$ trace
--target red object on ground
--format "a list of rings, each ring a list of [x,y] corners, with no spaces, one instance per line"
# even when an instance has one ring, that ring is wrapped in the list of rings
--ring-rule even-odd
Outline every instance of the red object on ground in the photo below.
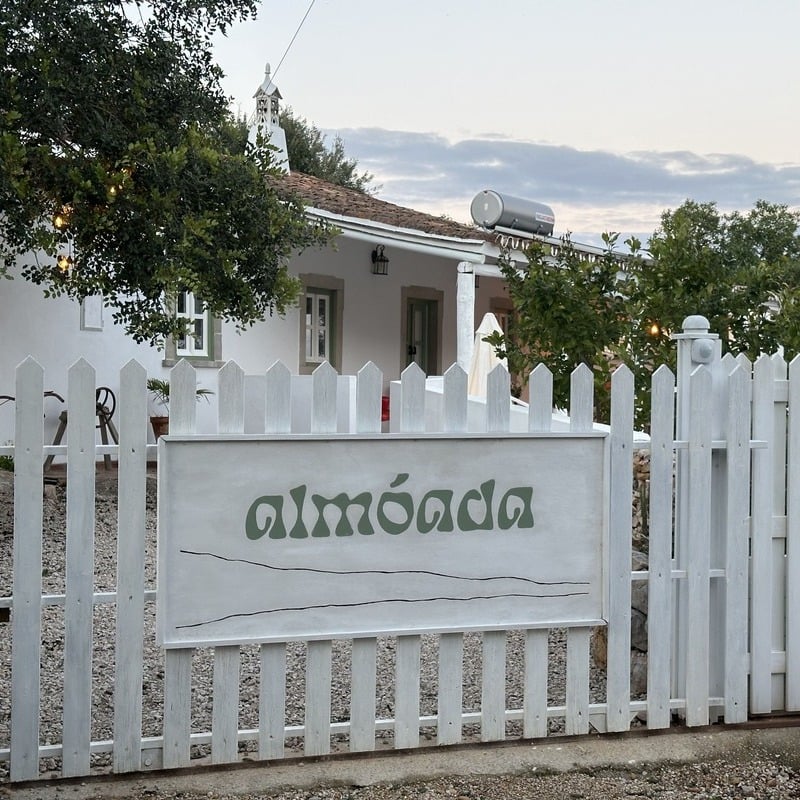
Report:
[[[390,417],[390,399],[388,395],[381,396],[381,421],[384,422],[389,421]]]

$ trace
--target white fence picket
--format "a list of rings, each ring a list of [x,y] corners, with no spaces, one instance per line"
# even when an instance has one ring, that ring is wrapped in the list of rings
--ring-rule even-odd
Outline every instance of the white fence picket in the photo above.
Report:
[[[458,744],[462,738],[463,672],[463,633],[450,633],[439,636],[438,706],[437,744]]]
[[[238,646],[218,646],[214,648],[214,660],[212,702],[212,736],[211,757],[212,763],[219,764],[235,761],[237,757],[238,745],[239,674],[240,666],[240,651]]]
[[[419,745],[420,672],[421,637],[416,635],[397,636],[396,645],[395,686],[395,747],[399,749],[414,748]]]
[[[265,433],[280,434],[291,432],[292,421],[291,408],[291,374],[288,368],[281,362],[276,362],[266,371]]]
[[[85,775],[90,769],[92,660],[95,476],[95,371],[85,360],[81,359],[68,370],[68,401],[69,427],[67,451],[67,496],[65,604],[63,734],[62,773],[64,777]]]
[[[772,540],[771,545],[772,567],[772,625],[771,658],[773,673],[771,677],[771,710],[783,710],[785,706],[786,680],[785,668],[775,664],[774,660],[785,652],[786,630],[785,624],[786,568],[786,467],[787,441],[787,364],[781,354],[771,356],[773,371],[773,444],[771,448],[773,458],[772,501]]]
[[[379,368],[372,362],[367,362],[357,374],[356,395],[356,430],[360,433],[381,433],[381,396],[383,377]]]
[[[553,376],[549,369],[542,363],[535,367],[530,376],[529,383],[529,407],[528,428],[530,432],[545,432],[550,431],[552,425],[553,393]]]
[[[787,484],[790,488],[787,499],[786,546],[786,594],[785,598],[786,618],[786,711],[800,711],[800,492],[795,488],[800,486],[800,356],[796,356],[790,364],[789,373],[788,405]]]
[[[772,601],[772,489],[774,461],[770,449],[756,448],[752,454],[751,499],[751,617],[750,640],[750,713],[769,713],[772,705],[771,673]],[[771,444],[773,440],[774,416],[774,380],[771,359],[766,355],[760,357],[754,365],[752,387],[752,435],[754,440],[763,440]]]
[[[616,370],[612,377],[611,399],[610,476],[608,585],[609,589],[607,646],[607,730],[615,732],[628,730],[630,726],[631,597],[631,537],[632,469],[634,388],[633,375],[628,367],[623,365]]]
[[[352,644],[351,667],[351,702],[350,747],[351,751],[370,751],[375,749],[376,718],[376,677],[377,640],[373,637],[355,639]]]
[[[468,419],[468,375],[458,364],[453,364],[445,373],[443,377],[443,401],[444,408],[443,431],[447,433],[462,433],[467,431]]]
[[[534,738],[546,736],[548,731],[548,655],[549,647],[547,630],[531,629],[525,632],[523,723],[523,737]]]
[[[315,369],[312,375],[311,432],[319,434],[330,433],[335,433],[337,429],[337,373],[329,362],[324,362]]]
[[[188,649],[169,649],[165,653],[164,698],[163,750],[163,768],[185,767],[190,764],[191,696],[191,681],[192,651]]]
[[[567,634],[566,714],[565,725],[567,734],[572,735],[589,732],[589,651],[591,628],[569,628]],[[570,430],[574,433],[581,433],[591,431],[593,426],[593,407],[594,385],[592,372],[585,364],[581,364],[572,372],[570,391]]]
[[[525,632],[523,723],[523,737],[534,738],[546,736],[548,731],[548,630],[530,629]],[[529,432],[550,432],[552,425],[552,413],[553,377],[549,369],[540,363],[532,372],[529,381],[529,407],[528,426]]]
[[[305,755],[326,755],[330,750],[332,642],[328,640],[307,642],[306,718]],[[336,433],[336,370],[326,361],[316,369],[312,376],[311,432],[317,434]]]
[[[400,411],[400,430],[405,433],[421,433],[425,431],[425,374],[416,363],[411,363],[403,372],[401,376]]]
[[[565,732],[569,735],[587,734],[589,730],[589,709],[590,691],[589,686],[590,644],[591,628],[569,628],[567,632],[566,696]]]
[[[310,756],[324,755],[330,752],[331,690],[332,644],[328,639],[321,641],[311,641],[307,643],[305,715],[305,755]]]
[[[592,372],[585,364],[581,364],[571,373],[570,392],[570,407],[569,411],[570,421],[570,431],[574,433],[581,433],[591,431],[593,424],[593,407],[594,385]]]
[[[736,366],[728,380],[729,389],[726,439],[727,443],[726,529],[725,566],[725,692],[725,723],[740,723],[747,721],[747,649],[748,645],[747,628],[742,622],[748,615],[748,541],[750,462],[750,424],[749,381],[747,372],[740,366]]]
[[[196,371],[187,360],[181,360],[170,372],[170,433],[174,435],[181,434],[192,434],[196,430],[197,382]]]
[[[483,635],[483,657],[481,719],[481,739],[485,742],[502,740],[505,736],[505,687],[506,631],[486,631]],[[510,425],[510,377],[507,369],[499,363],[489,374],[487,381],[487,407],[486,428],[488,433],[497,433],[508,432]]]
[[[508,371],[502,364],[497,364],[488,375],[487,381],[486,410],[487,408],[486,427],[487,432],[493,433],[508,432],[510,424],[510,377]]]
[[[261,645],[260,651],[259,737],[259,759],[283,758],[285,748],[286,680],[286,645],[282,643]]]
[[[486,631],[483,635],[483,656],[481,718],[481,740],[485,742],[502,740],[505,736],[505,701],[506,631]]]
[[[236,760],[238,751],[238,727],[240,648],[236,646],[219,646],[214,649],[211,761],[216,764],[227,763]],[[230,361],[219,372],[218,432],[228,434],[241,434],[244,430],[244,373],[237,363]]]
[[[117,584],[114,698],[114,771],[120,773],[138,771],[141,767],[142,708],[145,564],[147,427],[146,370],[137,362],[131,361],[121,370],[119,408]]]
[[[648,560],[648,647],[647,718],[648,728],[659,729],[670,725],[671,641],[673,620],[672,543],[673,515],[673,448],[675,417],[674,376],[666,366],[660,366],[652,377],[651,409],[649,539]]]
[[[547,736],[548,636],[548,631],[539,629],[525,630],[524,662],[523,734],[526,739]],[[529,378],[529,397],[528,430],[533,433],[550,432],[552,425],[552,409],[553,375],[545,365],[539,364],[534,368]]]
[[[190,762],[191,694],[192,649],[167,649],[165,653],[164,702],[164,767],[187,767]],[[194,433],[196,424],[196,376],[194,368],[183,359],[170,372],[170,435],[182,435]]]
[[[709,611],[710,589],[711,454],[712,385],[710,371],[701,365],[692,374],[690,380],[690,412],[688,466],[689,491],[688,496],[687,610],[687,630],[686,651],[683,655],[686,665],[686,719],[689,726],[707,725],[709,721]]]
[[[223,434],[244,433],[244,412],[245,408],[244,381],[244,371],[235,362],[229,361],[220,369],[218,378],[219,388],[218,421],[218,433]]]
[[[10,775],[12,781],[34,780],[39,775],[39,731],[42,579],[43,463],[43,369],[34,359],[28,358],[19,365],[16,371],[15,443],[14,460],[14,527],[12,644],[11,711]]]

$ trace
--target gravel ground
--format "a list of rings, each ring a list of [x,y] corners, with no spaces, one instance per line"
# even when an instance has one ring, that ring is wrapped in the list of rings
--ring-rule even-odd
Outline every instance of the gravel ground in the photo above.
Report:
[[[421,783],[402,783],[354,788],[321,788],[256,794],[172,791],[164,781],[141,783],[129,797],[158,799],[180,797],[186,800],[203,798],[270,797],[282,800],[401,800],[481,800],[485,798],[580,798],[653,797],[657,798],[800,797],[800,782],[792,767],[765,750],[736,763],[714,762],[678,767],[656,767],[549,775],[535,774],[441,778]],[[60,742],[63,685],[62,680],[64,625],[62,608],[50,606],[43,611],[41,686],[44,699],[40,722],[42,743]],[[112,739],[114,651],[114,605],[94,608],[93,740]],[[96,510],[95,591],[114,590],[116,567],[116,475],[98,471]],[[65,490],[60,486],[45,503],[42,587],[46,593],[64,592]],[[163,654],[154,641],[154,607],[148,604],[146,625],[143,735],[160,736],[163,716]],[[0,472],[0,597],[12,594],[13,476]],[[198,649],[193,659],[192,731],[208,731],[211,723],[212,652]],[[254,646],[242,648],[239,727],[257,728],[258,688],[258,651]],[[303,723],[305,647],[300,643],[288,646],[287,725]],[[479,710],[481,691],[481,636],[465,636],[463,683],[465,711]],[[348,642],[335,642],[332,716],[335,721],[349,718],[350,651]],[[388,638],[379,641],[377,714],[379,718],[393,717],[394,639]],[[437,639],[424,636],[421,666],[421,714],[435,714],[438,677]],[[0,747],[10,746],[10,626],[6,626],[0,641]],[[511,632],[507,644],[507,708],[520,708],[522,701],[523,637]],[[565,637],[563,631],[553,631],[550,638],[549,692],[551,705],[565,702]],[[148,478],[147,588],[155,588],[155,478]],[[592,702],[602,700],[605,689],[604,673],[593,666],[590,681]],[[91,757],[94,770],[103,772],[111,757],[101,754]],[[43,774],[59,769],[58,759],[42,760]],[[563,731],[563,719],[550,719],[552,734]],[[201,759],[209,753],[206,747],[194,747],[193,756]],[[520,736],[517,724],[507,725],[507,737]],[[378,746],[391,747],[391,732],[386,732]],[[0,781],[7,781],[7,764],[0,762]],[[71,792],[69,785],[56,786],[60,796]],[[422,741],[435,737],[435,731],[423,731]],[[302,748],[302,741],[289,742],[288,747]],[[464,729],[467,740],[479,731]],[[11,790],[0,784],[0,794]]]

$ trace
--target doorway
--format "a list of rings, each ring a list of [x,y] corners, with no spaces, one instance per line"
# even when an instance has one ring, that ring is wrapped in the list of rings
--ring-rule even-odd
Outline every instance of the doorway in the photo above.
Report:
[[[403,369],[415,362],[427,375],[440,374],[441,328],[441,304],[443,293],[436,290],[412,287],[403,290],[403,351],[401,364]]]

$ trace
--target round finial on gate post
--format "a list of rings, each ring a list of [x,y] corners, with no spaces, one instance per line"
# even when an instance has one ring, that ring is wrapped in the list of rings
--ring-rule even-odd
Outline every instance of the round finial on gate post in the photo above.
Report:
[[[693,340],[691,346],[691,358],[693,363],[700,364],[710,364],[714,359],[716,348],[715,340],[708,338],[699,338]]]
[[[683,334],[707,334],[709,331],[710,324],[707,318],[701,315],[690,315],[684,319],[682,326]]]

